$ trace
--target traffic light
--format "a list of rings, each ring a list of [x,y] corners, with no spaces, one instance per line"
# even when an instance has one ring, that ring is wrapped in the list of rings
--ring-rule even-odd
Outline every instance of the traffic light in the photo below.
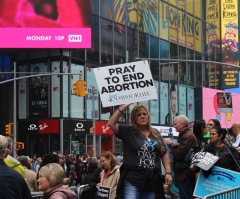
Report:
[[[87,89],[86,86],[86,82],[82,79],[79,80],[80,84],[80,87],[79,92],[80,90],[79,95],[80,96],[84,96],[88,95],[88,93],[86,89]]]
[[[5,125],[5,131],[6,135],[11,136],[12,136],[12,127],[10,122],[9,124]]]
[[[77,96],[79,96],[80,90],[79,84],[79,80],[73,83],[73,94]]]
[[[16,150],[23,150],[24,148],[24,143],[22,142],[16,142]]]

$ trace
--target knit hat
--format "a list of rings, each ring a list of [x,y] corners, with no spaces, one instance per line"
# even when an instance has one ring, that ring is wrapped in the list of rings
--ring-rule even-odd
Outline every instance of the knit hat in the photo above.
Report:
[[[8,143],[7,138],[5,136],[1,135],[0,136],[0,150],[3,149],[7,149]]]

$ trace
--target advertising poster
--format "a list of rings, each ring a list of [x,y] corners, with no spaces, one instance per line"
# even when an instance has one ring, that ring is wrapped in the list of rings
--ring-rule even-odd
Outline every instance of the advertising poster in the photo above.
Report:
[[[187,103],[188,115],[189,121],[194,121],[195,119],[195,101],[194,92],[194,88],[192,88],[188,87],[187,92],[188,92],[187,99]]]
[[[221,40],[222,48],[222,62],[225,63],[233,64],[238,66],[239,65],[238,52],[238,6],[238,0],[230,0],[232,1],[226,0],[222,0],[221,3],[221,8],[222,6],[221,12],[221,16],[222,28],[221,26],[222,36]],[[223,66],[223,68],[232,68],[232,66]]]
[[[169,110],[169,96],[168,83],[162,82],[160,82],[160,112],[161,118],[160,122],[161,124],[165,124],[165,116],[168,114]]]
[[[233,110],[234,110],[231,114],[231,119],[229,122],[226,118],[226,113],[223,113],[219,112],[218,107],[217,97],[216,93],[221,92],[223,91],[221,90],[219,90],[207,88],[202,88],[202,96],[203,100],[202,109],[203,113],[202,118],[207,121],[210,119],[216,119],[220,121],[222,129],[223,128],[230,128],[233,124],[235,122],[239,122],[240,120],[239,114],[240,112],[240,94],[238,93],[231,93],[232,95],[232,100]]]
[[[202,169],[197,180],[193,196],[203,198],[204,196],[222,191],[225,191],[232,188],[239,187],[240,181],[240,174],[237,172],[225,169],[219,167],[213,166],[209,175],[204,175],[204,171]]]
[[[39,117],[44,117],[48,116],[48,90],[48,86],[49,82],[48,80],[48,76],[38,76],[38,74],[48,73],[47,72],[47,64],[45,63],[39,63],[35,64],[31,64],[30,67],[31,75],[37,75],[33,77],[32,77],[29,82],[30,91],[29,100],[30,106],[29,104],[30,112],[30,116]]]
[[[232,103],[232,94],[229,92],[219,92],[217,93],[217,97],[218,111],[220,112],[231,113],[233,112]]]
[[[220,6],[219,1],[206,0],[206,20],[207,24],[206,29],[207,32],[206,37],[206,43],[208,58],[209,61],[216,61],[215,58],[215,54],[216,56],[217,52],[220,52],[220,17],[219,19],[220,13]],[[209,64],[209,67],[214,69],[216,68],[216,64]]]
[[[179,85],[179,115],[187,115],[186,110],[187,105],[186,102],[187,104],[186,98],[187,100],[186,93],[186,86],[184,85]]]
[[[122,64],[109,66],[98,68],[93,68],[96,79],[103,107],[107,107],[112,106],[119,105],[130,102],[136,102],[157,99],[157,94],[156,90],[150,69],[148,61],[141,61],[137,62],[133,62]]]
[[[73,0],[69,1],[57,0],[18,0],[4,1],[0,1],[0,48],[91,48],[91,0]]]

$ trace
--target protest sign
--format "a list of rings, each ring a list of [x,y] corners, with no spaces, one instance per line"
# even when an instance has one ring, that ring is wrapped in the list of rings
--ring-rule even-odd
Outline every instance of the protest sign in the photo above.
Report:
[[[239,187],[240,181],[240,173],[226,169],[225,169],[218,167],[214,166],[207,172],[211,172],[210,173],[206,178],[204,175],[205,170],[201,170],[199,175],[197,181],[193,195],[196,197],[198,197],[202,198],[207,195],[223,191],[234,188]]]
[[[98,197],[96,198],[101,199],[110,199],[110,191],[111,191],[110,187],[100,186],[99,185],[98,192]]]
[[[193,158],[192,160],[192,164],[206,171],[208,170],[218,161],[219,157],[213,155],[213,154],[207,152],[203,152],[199,151],[201,152],[196,153]]]
[[[232,96],[230,92],[218,92],[217,95],[217,99],[218,111],[221,112],[227,113],[231,113],[233,112],[232,101]]]
[[[107,107],[112,106],[124,104],[130,102],[136,102],[157,99],[157,94],[156,90],[150,69],[148,61],[137,61],[139,62],[134,62],[116,65],[109,66],[98,68],[93,68],[96,79],[103,107]]]

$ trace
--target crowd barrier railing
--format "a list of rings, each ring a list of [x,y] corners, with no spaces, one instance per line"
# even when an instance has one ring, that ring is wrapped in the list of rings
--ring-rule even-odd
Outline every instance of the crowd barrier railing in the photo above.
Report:
[[[202,199],[240,199],[240,185],[239,187],[233,188],[228,190],[215,193],[207,195]]]

